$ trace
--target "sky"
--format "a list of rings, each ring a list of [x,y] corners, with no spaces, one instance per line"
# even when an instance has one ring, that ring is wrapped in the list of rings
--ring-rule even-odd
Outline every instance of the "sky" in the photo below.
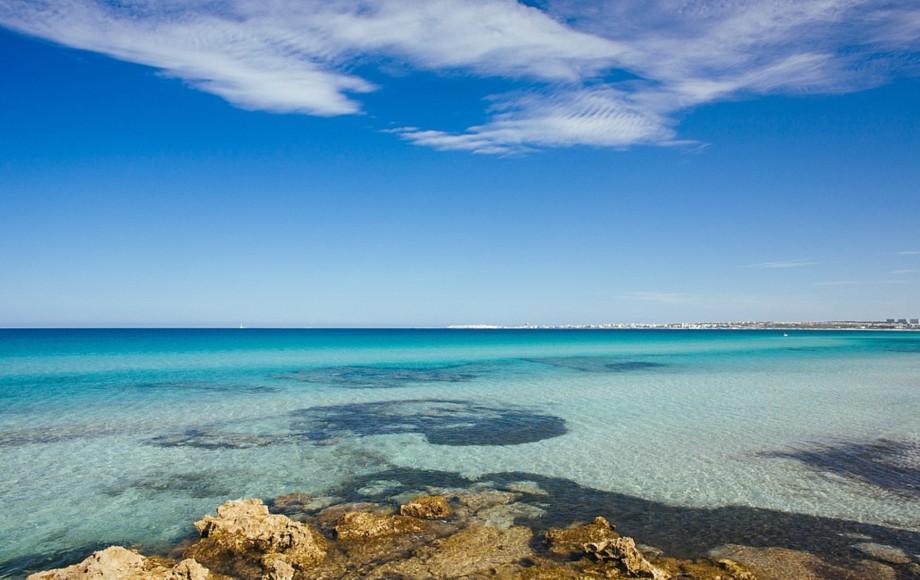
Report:
[[[448,324],[877,319],[920,316],[920,2],[855,0],[594,1],[410,0],[0,0],[0,326],[435,326]]]

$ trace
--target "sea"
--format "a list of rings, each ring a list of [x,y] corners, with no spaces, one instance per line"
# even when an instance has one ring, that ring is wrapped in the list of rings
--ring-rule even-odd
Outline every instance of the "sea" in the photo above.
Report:
[[[144,329],[6,329],[0,335],[0,577],[19,578],[35,570],[75,563],[97,548],[115,544],[137,547],[146,553],[163,552],[194,533],[191,523],[229,499],[255,496],[266,500],[295,491],[312,495],[322,505],[346,501],[386,501],[408,494],[469,486],[530,489],[530,526],[551,526],[604,514],[622,532],[679,556],[693,557],[724,544],[785,547],[829,555],[845,554],[855,542],[881,542],[920,555],[920,332],[765,330]]]

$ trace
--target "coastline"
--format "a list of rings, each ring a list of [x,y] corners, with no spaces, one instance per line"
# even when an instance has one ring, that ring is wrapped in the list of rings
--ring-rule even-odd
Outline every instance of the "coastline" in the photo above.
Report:
[[[349,501],[331,504],[328,498],[294,492],[263,502],[258,499],[229,500],[194,524],[196,533],[166,552],[143,555],[135,549],[113,546],[95,552],[73,565],[31,574],[28,580],[79,580],[99,577],[174,580],[221,580],[229,578],[264,578],[274,580],[352,578],[406,579],[417,578],[524,578],[539,579],[634,578],[702,580],[775,580],[819,578],[898,579],[920,577],[920,565],[901,549],[853,538],[851,551],[832,558],[782,546],[760,546],[726,543],[694,557],[675,557],[639,538],[620,534],[614,521],[600,514],[586,521],[576,518],[559,527],[539,526],[540,502],[550,494],[536,482],[522,481],[495,487],[475,483],[468,488],[427,489],[437,494],[404,493],[381,501]]]

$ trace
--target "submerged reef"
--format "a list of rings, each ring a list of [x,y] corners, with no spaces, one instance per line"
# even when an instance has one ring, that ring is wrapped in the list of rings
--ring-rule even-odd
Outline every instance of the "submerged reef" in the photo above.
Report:
[[[760,453],[760,457],[795,460],[820,473],[830,474],[860,484],[908,498],[920,498],[920,441],[912,440],[893,440],[884,438],[871,441],[849,441],[828,445],[820,445]]]
[[[381,579],[470,578],[539,579],[642,578],[654,580],[773,580],[835,578],[902,579],[920,576],[920,567],[912,555],[891,546],[855,542],[848,560],[831,562],[814,553],[786,548],[724,544],[700,557],[673,557],[648,544],[646,538],[625,536],[604,516],[548,526],[537,523],[552,505],[552,490],[543,488],[538,480],[510,480],[503,484],[467,481],[462,487],[407,484],[399,493],[377,502],[351,501],[346,497],[334,505],[303,492],[293,492],[264,503],[258,499],[230,500],[194,524],[197,535],[164,554],[145,556],[117,545],[95,552],[76,565],[32,574],[29,580],[80,580],[92,578],[175,580],[376,578]]]
[[[567,430],[564,419],[525,408],[508,405],[501,406],[462,400],[436,399],[418,399],[313,407],[292,412],[291,430],[310,441],[324,441],[346,436],[366,436],[407,433],[421,433],[431,444],[455,446],[476,445],[512,445],[535,442],[565,434]]]
[[[348,366],[323,367],[303,370],[277,375],[275,378],[345,388],[396,388],[418,383],[458,383],[471,381],[481,376],[486,369],[482,365],[470,364],[459,364],[443,366]]]
[[[384,435],[416,433],[422,435],[431,444],[452,446],[499,446],[531,443],[567,434],[565,419],[525,406],[472,401],[471,400],[434,399],[412,399],[310,407],[295,410],[278,418],[287,423],[286,428],[269,425],[260,432],[240,432],[241,425],[204,425],[177,432],[163,433],[145,440],[148,445],[166,448],[195,448],[209,450],[248,449],[277,445],[329,445],[345,439]]]
[[[571,356],[567,357],[547,357],[524,359],[529,362],[589,373],[624,373],[659,370],[672,366],[665,363],[643,360],[626,360],[604,356]]]

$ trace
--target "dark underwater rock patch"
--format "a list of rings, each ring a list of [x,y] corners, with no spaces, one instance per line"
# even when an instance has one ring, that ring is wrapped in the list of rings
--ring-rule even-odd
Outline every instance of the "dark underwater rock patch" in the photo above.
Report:
[[[418,367],[410,366],[399,367],[391,366],[369,366],[349,366],[327,367],[302,370],[276,376],[282,379],[347,388],[394,388],[416,383],[458,383],[471,381],[482,375],[477,365],[460,365],[429,367],[422,366]]]
[[[151,382],[137,383],[120,387],[122,389],[148,391],[166,391],[212,393],[221,394],[229,393],[250,394],[258,394],[278,392],[280,389],[273,387],[262,385],[228,384],[197,382]]]
[[[344,436],[365,436],[408,433],[421,433],[431,444],[456,446],[479,445],[514,445],[539,441],[566,434],[567,430],[564,419],[522,407],[493,405],[459,400],[429,399],[378,402],[307,408],[293,412],[291,429],[309,441],[323,441]]]
[[[168,494],[174,495],[179,494],[198,499],[230,496],[233,492],[230,486],[223,483],[221,476],[226,474],[202,471],[183,473],[171,473],[165,472],[152,472],[136,478],[124,479],[116,482],[105,489],[107,495],[115,497],[133,490],[145,495]]]
[[[626,361],[628,362],[613,363],[609,363],[604,366],[609,370],[615,372],[628,372],[635,371],[652,370],[666,367],[666,364],[662,363],[643,361]]]
[[[80,425],[56,426],[29,428],[18,430],[0,432],[0,447],[17,447],[36,444],[48,444],[80,439],[106,436],[116,433],[117,429],[106,426]]]
[[[550,357],[525,359],[530,362],[579,371],[593,373],[622,373],[648,371],[661,369],[669,367],[669,364],[643,360],[624,360],[620,358],[614,358],[607,356],[575,356],[571,357]]]
[[[661,503],[630,495],[583,486],[571,480],[523,472],[482,473],[473,480],[456,473],[398,467],[357,477],[334,490],[335,495],[350,501],[380,501],[380,498],[367,498],[358,492],[370,481],[380,479],[401,482],[400,494],[413,490],[422,490],[416,493],[442,493],[454,498],[465,487],[477,493],[501,493],[512,490],[510,501],[540,507],[544,512],[536,519],[524,516],[515,519],[514,524],[531,526],[538,532],[553,527],[567,527],[574,521],[589,522],[599,514],[617,524],[617,531],[640,539],[645,543],[680,558],[698,558],[721,546],[733,544],[770,548],[779,547],[812,553],[832,563],[852,563],[855,543],[869,541],[898,548],[909,554],[920,554],[920,533],[913,530],[841,519],[737,505],[717,507],[694,507]],[[539,487],[539,494],[520,491],[519,484],[523,480]],[[826,577],[875,578],[879,576],[854,575]]]
[[[146,443],[160,447],[191,447],[205,449],[247,449],[267,446],[278,442],[279,437],[272,435],[222,432],[222,431],[199,429],[190,429],[180,433],[159,435],[149,439]]]
[[[789,459],[796,460],[816,471],[833,474],[889,492],[910,497],[920,497],[920,441],[899,441],[887,439],[879,439],[874,441],[862,442],[847,442],[760,453],[760,457]]]

